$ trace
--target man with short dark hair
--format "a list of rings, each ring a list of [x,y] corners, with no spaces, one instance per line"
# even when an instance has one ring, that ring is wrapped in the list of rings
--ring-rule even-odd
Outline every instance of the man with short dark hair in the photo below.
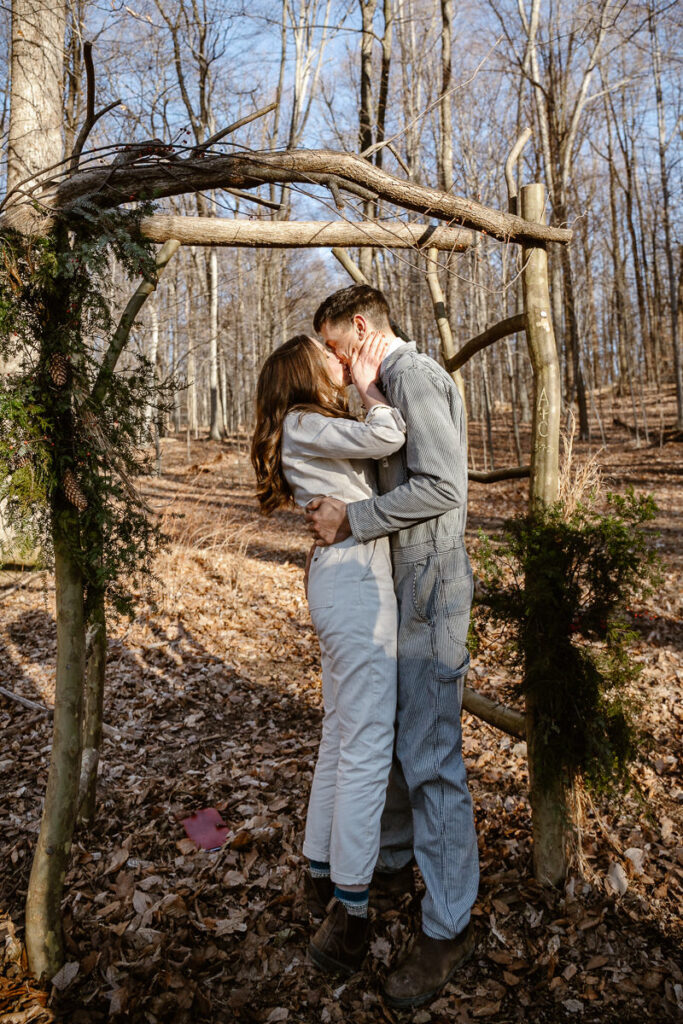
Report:
[[[381,330],[390,346],[380,368],[379,383],[389,402],[402,413],[407,425],[406,444],[399,452],[378,462],[379,495],[347,505],[337,499],[318,497],[306,511],[318,543],[332,544],[352,535],[363,543],[389,534],[400,618],[398,638],[398,698],[396,756],[382,823],[382,846],[377,872],[407,872],[414,853],[427,889],[422,905],[422,929],[407,955],[388,977],[384,994],[392,1007],[409,1008],[429,1001],[473,952],[474,942],[469,922],[478,887],[477,841],[461,750],[461,701],[469,657],[466,646],[472,591],[472,572],[464,544],[467,492],[466,431],[461,398],[451,378],[439,364],[396,336],[390,324],[389,307],[381,291],[359,284],[334,293],[321,304],[314,317],[315,328],[341,361],[351,364],[369,332]]]

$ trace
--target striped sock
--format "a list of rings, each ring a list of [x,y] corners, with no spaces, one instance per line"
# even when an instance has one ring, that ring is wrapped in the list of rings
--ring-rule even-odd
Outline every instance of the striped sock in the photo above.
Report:
[[[335,885],[334,890],[334,896],[346,909],[349,916],[368,917],[369,892],[369,887],[359,891],[351,891]]]
[[[320,862],[313,860],[309,860],[309,869],[311,877],[318,878],[330,877],[330,866],[329,862]]]

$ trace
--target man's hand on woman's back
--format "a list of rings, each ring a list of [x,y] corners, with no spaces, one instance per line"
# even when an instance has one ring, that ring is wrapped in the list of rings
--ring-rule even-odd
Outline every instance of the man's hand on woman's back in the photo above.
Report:
[[[313,534],[317,545],[325,546],[342,541],[352,534],[346,513],[346,503],[334,498],[321,496],[313,499],[306,506],[305,513],[309,529]]]

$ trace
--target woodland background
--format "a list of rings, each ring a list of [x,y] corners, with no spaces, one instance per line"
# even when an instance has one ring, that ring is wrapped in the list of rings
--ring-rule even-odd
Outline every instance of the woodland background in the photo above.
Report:
[[[233,136],[235,150],[325,146],[367,156],[398,175],[505,208],[504,159],[524,126],[534,129],[519,176],[547,182],[549,221],[575,229],[571,247],[550,246],[554,326],[562,361],[566,422],[575,410],[583,440],[574,447],[579,465],[598,452],[607,487],[654,491],[665,571],[658,594],[628,612],[639,637],[632,655],[644,668],[634,696],[642,698],[643,760],[635,772],[638,788],[616,800],[597,798],[583,809],[583,853],[564,892],[543,891],[531,879],[525,748],[466,715],[465,746],[481,843],[482,889],[476,915],[481,937],[477,959],[435,1003],[413,1015],[416,1024],[449,1020],[628,1021],[677,1019],[683,1011],[683,975],[680,967],[683,791],[680,778],[681,601],[680,447],[683,401],[680,376],[680,20],[675,5],[633,2],[362,2],[117,4],[72,4],[65,58],[65,149],[69,152],[85,112],[82,69],[83,40],[94,41],[99,105],[123,99],[88,140],[106,162],[125,144],[159,138],[186,153],[229,124],[274,101],[278,106]],[[377,909],[372,953],[365,972],[346,985],[320,977],[304,962],[308,928],[300,897],[300,834],[320,721],[318,651],[305,606],[300,575],[308,539],[294,511],[264,522],[257,514],[246,455],[256,374],[265,355],[292,333],[311,329],[312,312],[325,293],[348,282],[329,253],[181,248],[135,326],[132,344],[179,386],[169,413],[148,409],[148,441],[156,445],[157,474],[144,479],[142,490],[171,536],[133,622],[120,621],[109,633],[105,740],[96,825],[77,834],[64,919],[69,954],[65,972],[45,991],[30,982],[22,949],[22,910],[50,748],[50,724],[43,713],[0,699],[2,794],[0,896],[2,958],[0,1020],[277,1021],[395,1020],[379,998],[381,978],[418,919],[418,902]],[[470,417],[470,468],[489,469],[528,461],[531,377],[522,337],[478,354],[464,369]],[[0,673],[8,689],[49,707],[54,693],[54,595],[50,576],[8,571],[0,578]],[[518,309],[520,264],[516,249],[482,239],[467,254],[441,255],[440,275],[455,338],[461,341]],[[226,191],[164,201],[167,211],[273,219],[381,217],[381,205],[346,200],[340,211],[328,191],[308,186],[262,186],[252,198]],[[426,352],[439,353],[423,253],[380,249],[354,254],[365,273],[388,293],[395,318]],[[525,482],[471,487],[468,540],[476,567],[479,528],[490,534],[524,506]],[[179,817],[209,803],[219,807],[230,827],[229,843],[217,854],[198,853],[183,840]],[[509,699],[500,635],[485,634],[471,677],[485,693]],[[131,288],[112,261],[111,299],[123,307]],[[8,10],[1,11],[1,61],[9,52]],[[3,137],[8,117],[7,67],[3,67]]]
[[[502,166],[512,144],[527,124],[534,130],[534,144],[523,153],[521,177],[548,185],[549,222],[575,229],[572,246],[550,246],[554,326],[562,358],[566,401],[577,402],[583,438],[592,415],[600,437],[615,393],[631,397],[631,427],[647,440],[665,428],[659,411],[648,417],[643,388],[678,381],[680,420],[683,415],[683,381],[677,359],[683,265],[680,243],[681,26],[676,4],[651,0],[564,0],[526,5],[508,0],[348,0],[293,0],[241,3],[182,0],[125,5],[115,1],[71,3],[65,69],[65,150],[69,152],[85,113],[83,41],[93,40],[100,107],[121,98],[124,103],[97,123],[87,145],[109,161],[112,146],[158,138],[184,154],[228,124],[273,102],[275,110],[240,130],[225,150],[325,147],[356,153],[390,141],[368,158],[400,176],[505,209],[508,203]],[[182,248],[144,312],[134,342],[158,365],[160,377],[174,376],[180,384],[172,414],[158,428],[197,434],[209,422],[213,438],[249,428],[254,382],[261,363],[273,346],[300,330],[308,330],[319,298],[349,281],[328,252]],[[479,237],[470,252],[440,256],[442,282],[454,337],[464,340],[518,310],[519,250]],[[500,466],[491,428],[492,420],[508,423],[521,459],[518,423],[530,420],[530,374],[523,335],[478,355],[464,369],[470,415],[485,427],[479,469]],[[225,192],[166,200],[167,211],[272,219],[351,219],[388,216],[381,205],[346,199],[340,211],[327,190],[313,186],[268,186],[250,192],[269,205]],[[396,320],[424,351],[437,355],[438,339],[421,253],[378,249],[360,251],[359,263],[374,283],[386,290]],[[0,83],[3,90],[1,132],[8,124],[9,11],[0,12]],[[121,277],[112,265],[112,288],[115,294]]]

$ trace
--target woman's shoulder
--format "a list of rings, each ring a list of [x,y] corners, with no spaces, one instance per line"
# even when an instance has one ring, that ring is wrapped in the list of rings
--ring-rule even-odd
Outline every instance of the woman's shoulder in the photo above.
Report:
[[[329,419],[322,414],[311,410],[299,410],[295,409],[289,411],[285,416],[283,423],[283,431],[285,435],[294,436],[303,434],[308,435],[312,432],[317,432],[324,424]]]
[[[284,420],[284,426],[291,428],[305,422],[309,422],[313,417],[317,422],[326,419],[322,414],[312,410],[306,409],[292,409],[286,413]]]

